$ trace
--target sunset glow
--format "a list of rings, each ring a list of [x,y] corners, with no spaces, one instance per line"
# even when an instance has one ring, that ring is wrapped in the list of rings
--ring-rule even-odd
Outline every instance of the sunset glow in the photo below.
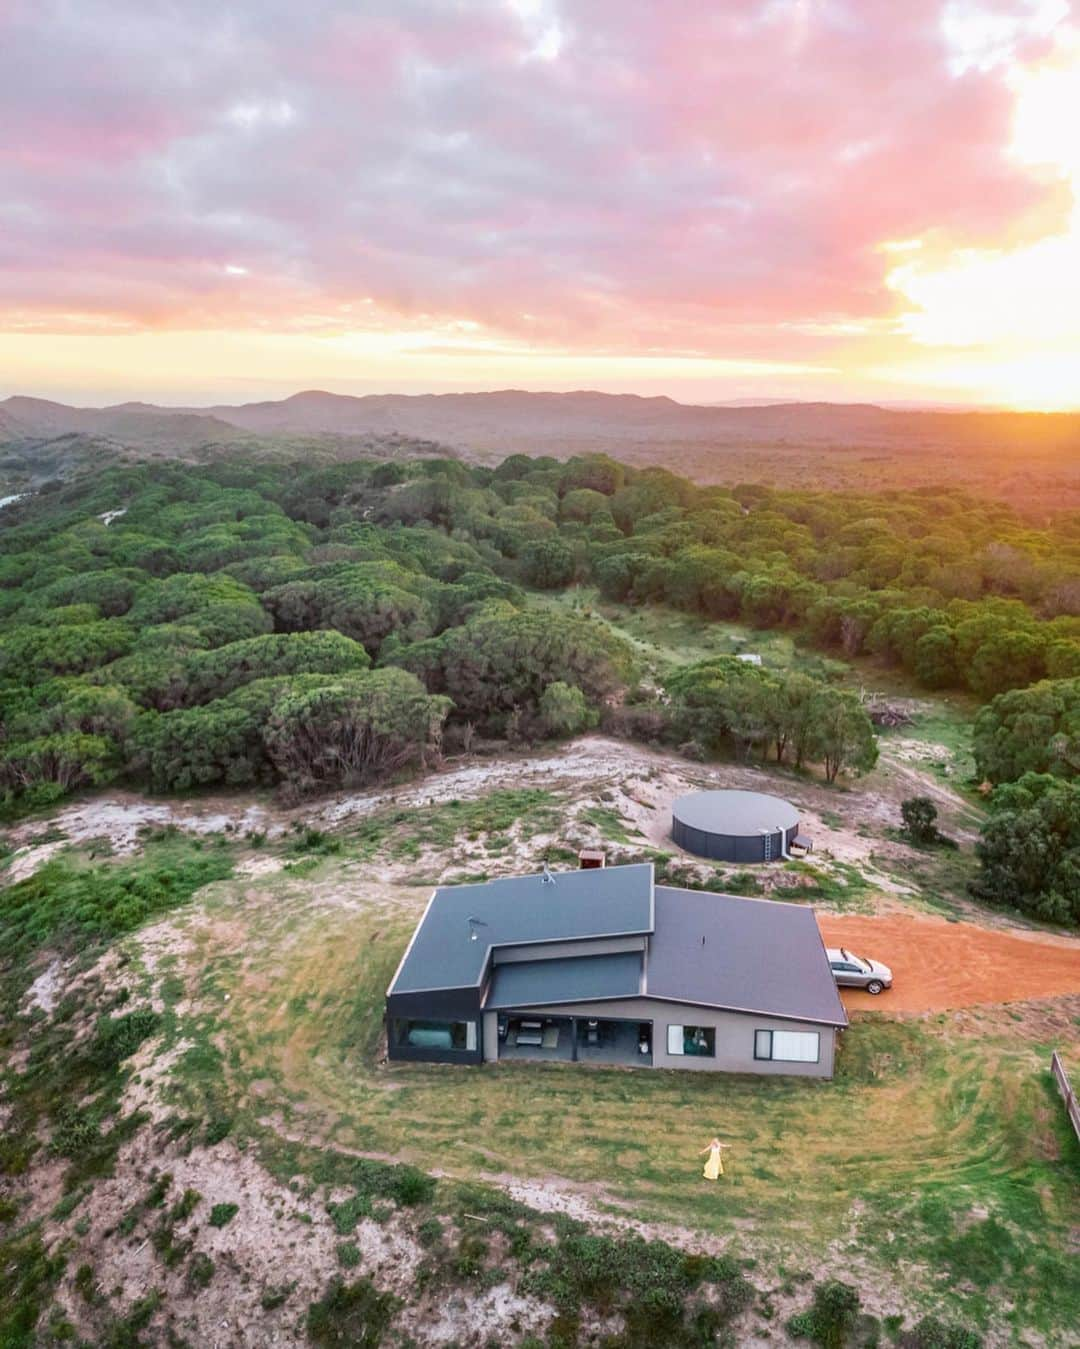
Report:
[[[1065,0],[938,0],[725,4],[484,0],[454,8],[430,0],[173,6],[112,0],[12,0],[0,5],[0,363],[6,392],[98,403],[132,396],[178,403],[272,397],[313,385],[346,392],[595,387],[705,401],[751,397],[896,400],[1064,408],[1080,407],[1080,26]]]

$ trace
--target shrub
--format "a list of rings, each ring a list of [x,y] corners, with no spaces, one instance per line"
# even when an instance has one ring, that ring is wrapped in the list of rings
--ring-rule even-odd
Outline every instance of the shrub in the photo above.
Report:
[[[688,1256],[660,1241],[647,1242],[638,1236],[619,1239],[577,1231],[563,1236],[555,1247],[538,1252],[541,1257],[522,1277],[522,1291],[553,1300],[560,1313],[575,1314],[585,1302],[605,1314],[621,1304],[635,1308],[636,1318],[665,1318],[675,1299],[683,1304],[688,1293],[703,1282],[717,1286],[719,1311],[725,1318],[737,1315],[748,1303],[753,1294],[752,1286],[744,1279],[736,1263],[728,1258]]]
[[[908,1332],[902,1335],[899,1341],[903,1349],[982,1349],[983,1339],[974,1332],[955,1323],[945,1322],[932,1315],[923,1318]]]
[[[196,1252],[189,1263],[187,1274],[187,1282],[192,1289],[203,1289],[207,1287],[213,1278],[214,1266],[212,1259],[204,1252]]]
[[[398,1301],[392,1294],[379,1292],[370,1280],[362,1278],[351,1284],[346,1284],[338,1278],[333,1281],[321,1300],[310,1304],[306,1325],[308,1337],[315,1344],[321,1346],[340,1346],[344,1349],[377,1349],[393,1317]]]
[[[89,942],[109,940],[134,930],[146,921],[184,903],[201,886],[229,875],[233,866],[225,853],[214,851],[169,864],[148,865],[145,861],[123,865],[106,864],[78,871],[59,859],[47,863],[31,876],[0,892],[0,947],[7,957],[25,960],[41,947],[62,945],[86,947]]]
[[[483,1272],[485,1256],[488,1252],[488,1243],[483,1237],[475,1233],[464,1233],[459,1241],[454,1254],[453,1267],[455,1275],[462,1279],[473,1279]]]
[[[340,1235],[346,1235],[352,1232],[361,1218],[372,1216],[373,1210],[370,1196],[358,1194],[340,1203],[328,1203],[327,1209],[336,1230]]]
[[[553,736],[574,735],[595,724],[596,718],[580,688],[557,680],[545,689],[539,700],[539,713],[547,732]]]
[[[275,1310],[284,1304],[296,1287],[295,1282],[284,1285],[277,1285],[269,1287],[264,1291],[260,1299],[260,1305],[263,1310]]]
[[[402,1165],[395,1168],[395,1174],[390,1191],[392,1197],[402,1206],[416,1206],[429,1202],[433,1198],[436,1183],[433,1177],[409,1165]]]
[[[204,1138],[207,1146],[212,1146],[223,1140],[231,1131],[233,1124],[232,1118],[224,1116],[215,1116],[208,1121],[205,1129]]]
[[[216,1204],[212,1207],[209,1219],[210,1225],[217,1228],[221,1228],[228,1224],[237,1213],[239,1206],[234,1203],[225,1202]]]
[[[48,1255],[36,1234],[0,1243],[0,1344],[6,1349],[29,1349],[38,1342],[35,1331],[37,1321],[67,1263],[62,1255]]]
[[[91,1057],[96,1066],[105,1071],[111,1070],[136,1052],[145,1040],[157,1034],[161,1024],[161,1016],[150,1008],[136,1010],[117,1019],[107,1016],[99,1017],[90,1051]]]
[[[795,1338],[807,1338],[823,1349],[843,1349],[856,1322],[861,1299],[855,1287],[838,1280],[830,1280],[816,1286],[812,1306],[789,1320],[787,1327],[789,1333]]]
[[[912,841],[918,844],[931,844],[938,840],[939,835],[936,823],[938,813],[937,808],[931,798],[924,796],[917,796],[903,800],[901,804],[901,813],[904,831]]]

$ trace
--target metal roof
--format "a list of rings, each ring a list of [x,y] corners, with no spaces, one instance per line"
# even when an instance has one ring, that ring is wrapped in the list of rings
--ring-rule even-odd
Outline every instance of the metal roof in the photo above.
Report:
[[[772,900],[752,899],[656,886],[655,891],[655,931],[649,942],[645,996],[685,1003],[844,1026],[847,1022],[813,910]]]
[[[603,999],[636,997],[641,990],[642,951],[496,964],[485,1006],[486,1010],[516,1008]]]
[[[799,824],[799,813],[793,805],[781,798],[757,792],[733,790],[700,791],[678,799],[673,806],[673,818],[686,826],[724,836],[756,836],[764,832],[786,831]]]
[[[479,986],[493,947],[650,933],[653,928],[653,864],[636,864],[497,879],[482,883],[437,888],[392,981],[387,995]]]

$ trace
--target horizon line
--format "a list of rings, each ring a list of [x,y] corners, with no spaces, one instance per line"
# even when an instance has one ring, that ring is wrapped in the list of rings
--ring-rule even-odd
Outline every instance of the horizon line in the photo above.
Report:
[[[838,409],[861,408],[887,412],[1053,416],[1080,416],[1080,403],[1072,407],[1024,407],[1006,403],[942,401],[917,399],[837,399],[756,395],[698,402],[683,400],[664,393],[649,394],[591,387],[568,389],[530,389],[510,385],[483,389],[428,389],[410,392],[386,390],[357,393],[339,391],[332,388],[310,386],[274,397],[221,400],[170,402],[133,398],[116,401],[74,401],[38,394],[13,392],[0,397],[0,407],[20,399],[79,410],[105,411],[139,407],[178,413],[199,413],[218,408],[240,408],[253,405],[282,403],[313,396],[361,401],[384,398],[404,399],[515,396],[565,398],[588,396],[671,404],[680,408],[716,411],[756,410],[817,407]]]

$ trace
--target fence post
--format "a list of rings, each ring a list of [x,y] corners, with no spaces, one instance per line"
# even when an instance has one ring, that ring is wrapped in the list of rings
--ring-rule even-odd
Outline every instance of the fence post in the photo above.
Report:
[[[1080,1104],[1072,1087],[1063,1063],[1057,1051],[1053,1051],[1051,1058],[1051,1072],[1059,1091],[1065,1102],[1066,1114],[1072,1125],[1079,1141],[1080,1139]]]

